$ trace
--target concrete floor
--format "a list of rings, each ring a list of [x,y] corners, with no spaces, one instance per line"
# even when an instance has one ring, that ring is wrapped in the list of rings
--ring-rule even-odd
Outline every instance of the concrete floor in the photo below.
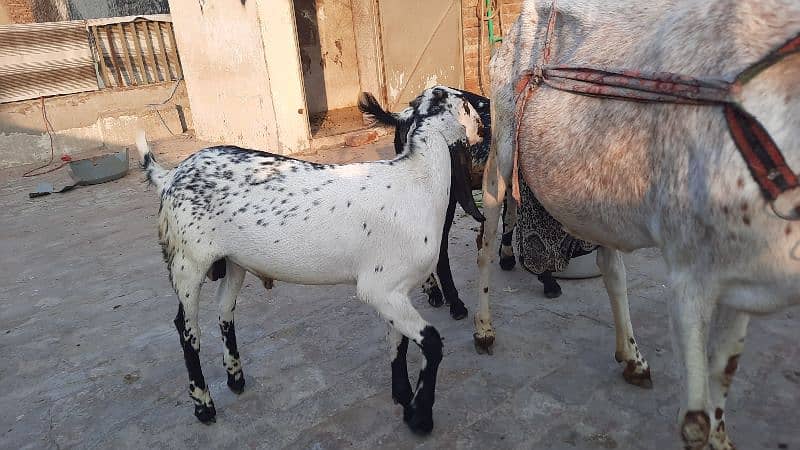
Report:
[[[494,356],[477,355],[473,349],[471,319],[453,322],[445,309],[431,309],[419,291],[414,293],[415,304],[447,340],[438,383],[434,433],[425,439],[412,435],[401,421],[401,409],[391,402],[384,326],[371,309],[355,300],[352,286],[308,287],[278,283],[269,293],[249,274],[236,311],[237,334],[248,387],[238,398],[226,388],[213,285],[203,290],[201,361],[218,410],[217,423],[206,427],[195,420],[187,393],[187,376],[172,319],[177,309],[156,238],[157,195],[136,171],[118,181],[33,200],[26,196],[38,180],[20,178],[18,170],[0,173],[0,249],[4,269],[0,274],[0,448],[346,448],[597,448],[651,449],[680,448],[675,423],[680,388],[667,333],[666,303],[669,297],[657,251],[644,251],[626,256],[633,319],[640,345],[652,366],[655,389],[645,391],[625,384],[613,358],[614,336],[607,298],[599,279],[563,282],[564,295],[556,300],[545,300],[535,279],[521,270],[493,272],[494,321],[498,335]],[[728,428],[741,449],[800,449],[800,329],[797,309],[754,320],[729,402]],[[475,235],[471,219],[459,217],[455,223],[450,252],[456,282],[468,307],[474,309],[476,298]],[[316,154],[316,159],[352,159],[390,152],[386,138],[376,146]],[[163,160],[176,162],[201,144],[180,138],[159,145]],[[40,178],[66,182],[66,169]],[[420,360],[413,349],[410,373]]]

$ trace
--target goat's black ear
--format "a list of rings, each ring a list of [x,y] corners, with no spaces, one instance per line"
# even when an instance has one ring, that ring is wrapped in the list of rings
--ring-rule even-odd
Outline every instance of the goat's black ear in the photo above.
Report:
[[[461,206],[464,211],[471,216],[478,222],[484,222],[485,218],[480,211],[473,198],[470,177],[470,170],[471,164],[468,155],[468,147],[464,144],[457,144],[450,147],[451,171],[451,195]]]

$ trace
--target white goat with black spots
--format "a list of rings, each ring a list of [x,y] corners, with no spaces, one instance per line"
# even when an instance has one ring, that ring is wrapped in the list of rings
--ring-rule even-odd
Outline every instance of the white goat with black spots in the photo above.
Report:
[[[452,278],[448,252],[448,240],[443,237],[436,273],[431,274],[422,287],[428,298],[428,303],[437,308],[445,304],[450,305],[450,314],[457,321],[467,316],[468,311],[460,298]],[[363,93],[359,100],[359,109],[380,123],[395,127],[394,145],[397,153],[401,153],[405,145],[408,132],[414,118],[414,109],[409,107],[397,112],[389,112],[383,109],[375,97],[368,93]],[[502,237],[499,255],[499,264],[502,270],[509,271],[514,269],[516,262],[513,247],[513,234],[517,219],[517,204],[506,199],[503,204],[502,223]],[[473,188],[480,188],[485,167],[490,151],[491,133],[487,132],[483,143],[469,147],[471,159],[471,183]],[[466,91],[459,90],[480,115],[485,130],[491,131],[490,101],[488,98]],[[550,271],[536,276],[543,285],[545,297],[552,298],[560,296],[562,290]],[[456,200],[451,198],[445,222],[444,236],[448,235],[454,218]],[[476,242],[480,250],[480,236]],[[483,221],[482,215],[478,220]]]
[[[246,270],[263,278],[303,284],[356,284],[358,298],[374,307],[389,324],[393,399],[404,406],[404,419],[413,431],[426,434],[433,428],[432,410],[437,369],[442,356],[442,343],[438,331],[424,320],[409,302],[408,291],[423,282],[436,266],[452,178],[461,180],[459,199],[469,194],[467,146],[482,141],[483,130],[477,113],[458,91],[438,86],[424,91],[413,103],[416,118],[404,152],[393,160],[339,165],[322,165],[229,145],[202,149],[169,172],[155,164],[142,132],[136,142],[148,178],[160,193],[159,235],[171,280],[180,302],[176,321],[190,379],[190,393],[198,420],[207,423],[214,420],[216,412],[199,363],[198,295],[208,269],[217,261],[224,260],[227,268],[217,294],[229,387],[238,394],[245,384],[236,346],[233,310]],[[420,347],[425,357],[415,394],[408,380],[405,356],[409,338]]]

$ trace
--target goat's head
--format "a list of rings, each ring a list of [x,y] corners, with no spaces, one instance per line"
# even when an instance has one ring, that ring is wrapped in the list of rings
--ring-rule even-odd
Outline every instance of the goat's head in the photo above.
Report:
[[[451,114],[463,128],[466,136],[466,144],[471,146],[482,143],[484,132],[483,123],[478,113],[461,91],[444,86],[434,86],[424,91],[409,104],[414,110],[416,117],[426,117],[435,115],[446,114]]]
[[[458,127],[460,132],[455,133],[456,138],[448,142],[451,164],[451,201],[456,200],[467,213],[481,223],[485,220],[474,201],[471,188],[470,176],[471,160],[468,147],[482,142],[484,131],[483,123],[478,113],[465,97],[461,91],[442,86],[435,86],[424,91],[414,100],[409,104],[414,110],[414,118],[419,119],[441,115],[448,115],[457,121],[449,128]]]

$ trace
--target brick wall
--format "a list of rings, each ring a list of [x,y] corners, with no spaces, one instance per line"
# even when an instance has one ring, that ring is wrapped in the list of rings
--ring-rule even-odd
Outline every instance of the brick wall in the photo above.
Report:
[[[481,93],[479,78],[479,37],[480,33],[479,26],[481,22],[478,17],[479,11],[479,1],[483,2],[486,0],[462,0],[462,20],[464,55],[464,69],[465,89],[472,92]],[[509,29],[520,12],[522,0],[496,0],[500,11],[499,20],[495,19],[495,34],[501,37],[505,30]],[[491,52],[491,47],[488,40],[488,29],[483,21],[484,30],[483,43],[483,55],[484,73],[488,78],[488,63]],[[483,79],[483,85],[485,89],[489,89],[488,79]]]
[[[9,23],[33,23],[34,21],[33,8],[32,10],[31,0],[4,0],[4,5],[0,5],[5,10]]]

